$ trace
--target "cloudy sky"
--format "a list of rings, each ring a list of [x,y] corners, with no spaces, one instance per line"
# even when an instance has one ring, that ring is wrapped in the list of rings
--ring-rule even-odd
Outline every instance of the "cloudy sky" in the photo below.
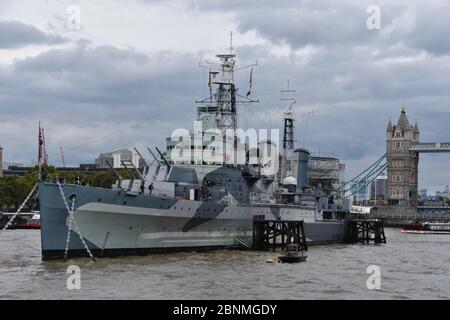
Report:
[[[270,0],[70,0],[0,0],[0,143],[4,148],[4,160],[28,164],[35,160],[38,120],[45,126],[50,162],[61,166],[59,147],[63,145],[67,164],[91,163],[99,153],[122,147],[151,145],[164,146],[164,139],[176,128],[191,128],[195,113],[195,100],[207,96],[207,75],[198,63],[228,49],[230,30],[234,35],[234,46],[240,64],[259,63],[253,72],[254,94],[261,102],[238,110],[241,127],[280,127],[282,106],[279,93],[288,80],[297,92],[296,117],[296,138],[313,152],[333,152],[346,161],[348,178],[361,171],[385,152],[385,129],[390,116],[396,122],[402,105],[406,105],[410,120],[419,122],[422,142],[450,141],[450,38],[450,6],[447,0],[407,1],[324,0],[320,1]],[[434,191],[450,183],[449,154],[423,156],[420,165],[420,185]],[[381,27],[369,29],[367,8],[372,5],[380,7]],[[241,92],[248,90],[248,69],[237,75]]]

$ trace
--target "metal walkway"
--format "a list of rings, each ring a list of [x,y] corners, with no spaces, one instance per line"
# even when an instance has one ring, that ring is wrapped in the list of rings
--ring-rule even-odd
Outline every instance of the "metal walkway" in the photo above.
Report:
[[[447,143],[414,143],[410,145],[409,150],[410,151],[421,153],[437,153],[450,152],[450,142],[445,142]]]

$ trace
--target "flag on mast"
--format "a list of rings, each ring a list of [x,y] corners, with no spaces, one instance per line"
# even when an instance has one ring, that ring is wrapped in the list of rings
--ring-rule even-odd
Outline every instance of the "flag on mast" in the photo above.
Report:
[[[44,143],[43,139],[41,125],[39,121],[39,130],[38,141],[39,145],[38,152],[38,163],[41,164],[42,164],[43,154],[43,143]]]
[[[252,78],[253,68],[251,68],[250,74],[249,85],[249,89],[247,95],[248,98],[251,95],[252,91]]]

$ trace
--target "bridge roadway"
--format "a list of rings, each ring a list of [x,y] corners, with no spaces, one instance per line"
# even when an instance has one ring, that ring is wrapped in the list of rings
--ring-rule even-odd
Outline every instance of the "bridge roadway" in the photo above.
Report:
[[[369,214],[358,215],[354,215],[355,218],[361,216],[361,218],[378,219],[382,220],[386,226],[404,226],[416,221],[421,221],[450,222],[450,207],[440,207],[436,206],[434,207],[420,206],[416,209],[411,207],[382,206],[373,211]]]
[[[450,142],[446,142],[444,143],[414,143],[410,144],[409,151],[411,151],[421,153],[441,153],[450,152]]]

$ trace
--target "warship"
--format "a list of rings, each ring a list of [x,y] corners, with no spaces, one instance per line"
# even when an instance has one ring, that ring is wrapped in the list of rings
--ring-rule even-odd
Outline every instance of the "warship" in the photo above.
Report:
[[[111,166],[111,170],[117,175],[117,183],[111,188],[99,188],[61,181],[39,181],[39,206],[41,214],[41,240],[43,260],[83,256],[107,257],[125,255],[139,255],[157,252],[200,250],[225,248],[240,244],[251,245],[253,220],[272,220],[303,221],[308,244],[343,241],[345,230],[345,221],[339,218],[337,213],[347,211],[345,202],[321,190],[309,188],[307,179],[309,155],[308,149],[294,149],[293,113],[292,109],[295,102],[291,99],[284,117],[283,152],[278,151],[278,139],[267,134],[254,140],[248,130],[239,130],[237,124],[237,105],[254,102],[252,98],[252,81],[253,66],[237,66],[236,57],[231,48],[229,53],[216,55],[218,63],[208,63],[208,77],[209,97],[198,101],[197,114],[193,131],[176,129],[166,141],[166,150],[147,148],[153,162],[146,161],[139,150],[135,149],[144,163],[142,167],[122,161],[123,166],[133,178],[125,179]],[[244,67],[251,68],[248,94],[241,95],[235,84],[235,71]]]

